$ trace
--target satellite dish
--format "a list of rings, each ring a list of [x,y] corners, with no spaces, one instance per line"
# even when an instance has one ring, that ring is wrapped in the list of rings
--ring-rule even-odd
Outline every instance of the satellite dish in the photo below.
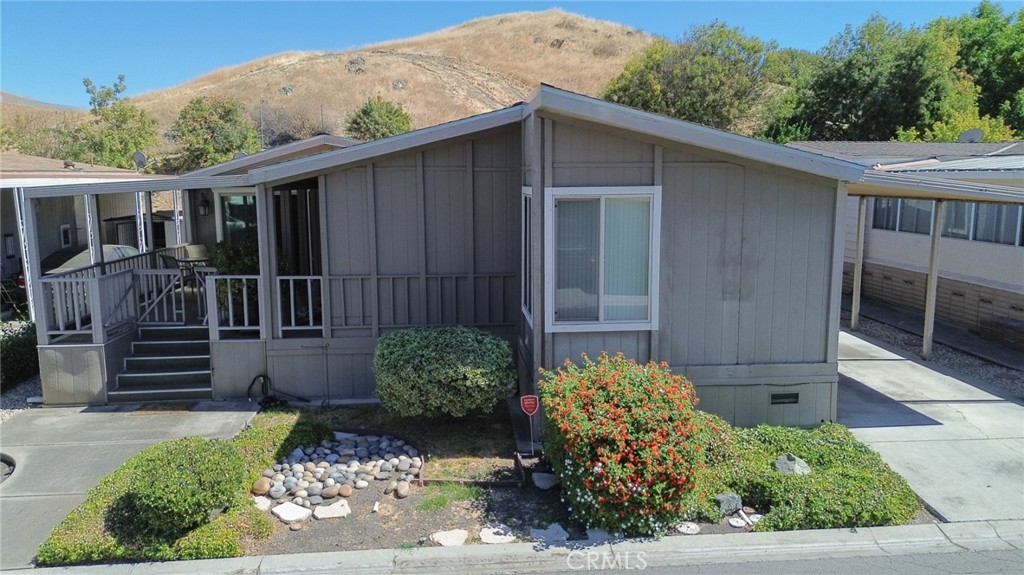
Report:
[[[247,156],[248,155],[244,152],[240,152],[242,151],[238,152],[233,156],[233,159],[239,159]]]
[[[962,132],[958,137],[958,143],[976,143],[981,141],[984,135],[983,131],[980,129],[973,129]]]
[[[146,167],[147,161],[147,157],[142,151],[138,151],[133,154],[133,160],[138,169],[142,169]]]

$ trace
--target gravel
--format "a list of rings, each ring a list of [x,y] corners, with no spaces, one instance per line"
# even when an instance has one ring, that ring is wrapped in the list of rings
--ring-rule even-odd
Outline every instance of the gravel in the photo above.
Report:
[[[21,411],[31,408],[27,400],[31,397],[42,397],[40,377],[36,376],[2,392],[0,395],[0,422],[6,421]]]
[[[957,349],[937,343],[933,344],[931,362],[989,384],[1002,390],[1014,397],[1024,399],[1024,372],[993,363]],[[921,337],[877,321],[862,316],[857,332],[890,345],[912,356],[919,357],[922,345]],[[842,314],[842,329],[849,330],[849,313],[844,310]]]

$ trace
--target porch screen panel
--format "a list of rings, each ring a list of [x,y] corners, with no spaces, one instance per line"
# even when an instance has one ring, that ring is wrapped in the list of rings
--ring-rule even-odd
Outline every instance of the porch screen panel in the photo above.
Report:
[[[557,201],[556,210],[556,282],[555,315],[560,320],[598,320],[598,306],[600,227],[600,199],[573,199]]]
[[[607,198],[605,205],[605,222],[604,251],[605,255],[603,312],[605,320],[647,320],[649,315],[650,213],[650,198]]]

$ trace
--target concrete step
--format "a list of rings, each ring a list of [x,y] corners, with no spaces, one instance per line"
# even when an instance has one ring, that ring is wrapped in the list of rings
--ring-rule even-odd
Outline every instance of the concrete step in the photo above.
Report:
[[[157,356],[164,357],[171,356],[194,355],[210,355],[210,346],[208,341],[184,340],[158,340],[156,341],[135,341],[132,345],[132,356],[137,357],[147,356],[148,357]]]
[[[139,356],[130,356],[125,359],[125,373],[138,372],[164,372],[185,371],[210,370],[210,354],[198,354],[197,355]]]
[[[154,385],[141,385],[126,389],[119,389],[108,392],[108,402],[113,403],[125,403],[194,400],[209,400],[213,398],[212,390],[209,385],[183,384],[174,386]]]
[[[195,370],[191,371],[176,371],[170,372],[166,371],[154,372],[124,372],[117,375],[117,389],[122,390],[134,388],[153,386],[173,387],[180,386],[204,386],[211,389],[211,370]]]
[[[139,328],[139,341],[197,341],[199,340],[208,341],[209,337],[209,331],[207,327],[203,326],[144,326]]]

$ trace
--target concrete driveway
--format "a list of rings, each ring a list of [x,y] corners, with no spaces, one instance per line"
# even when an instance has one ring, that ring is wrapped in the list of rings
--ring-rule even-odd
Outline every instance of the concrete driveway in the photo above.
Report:
[[[897,353],[861,336],[844,332],[840,334],[839,367],[838,421],[850,428],[855,436],[878,452],[889,466],[904,477],[935,514],[948,521],[1024,520],[1024,408],[1019,400],[1005,396],[1004,392],[986,384]]]
[[[0,451],[11,456],[16,464],[13,474],[0,485],[0,571],[31,568],[36,549],[48,536],[53,528],[84,500],[86,491],[97,484],[99,479],[113,471],[128,458],[148,446],[165,440],[194,435],[224,438],[235,436],[255,413],[258,404],[246,402],[200,402],[190,410],[146,410],[137,405],[36,409],[23,412],[0,425]]]

